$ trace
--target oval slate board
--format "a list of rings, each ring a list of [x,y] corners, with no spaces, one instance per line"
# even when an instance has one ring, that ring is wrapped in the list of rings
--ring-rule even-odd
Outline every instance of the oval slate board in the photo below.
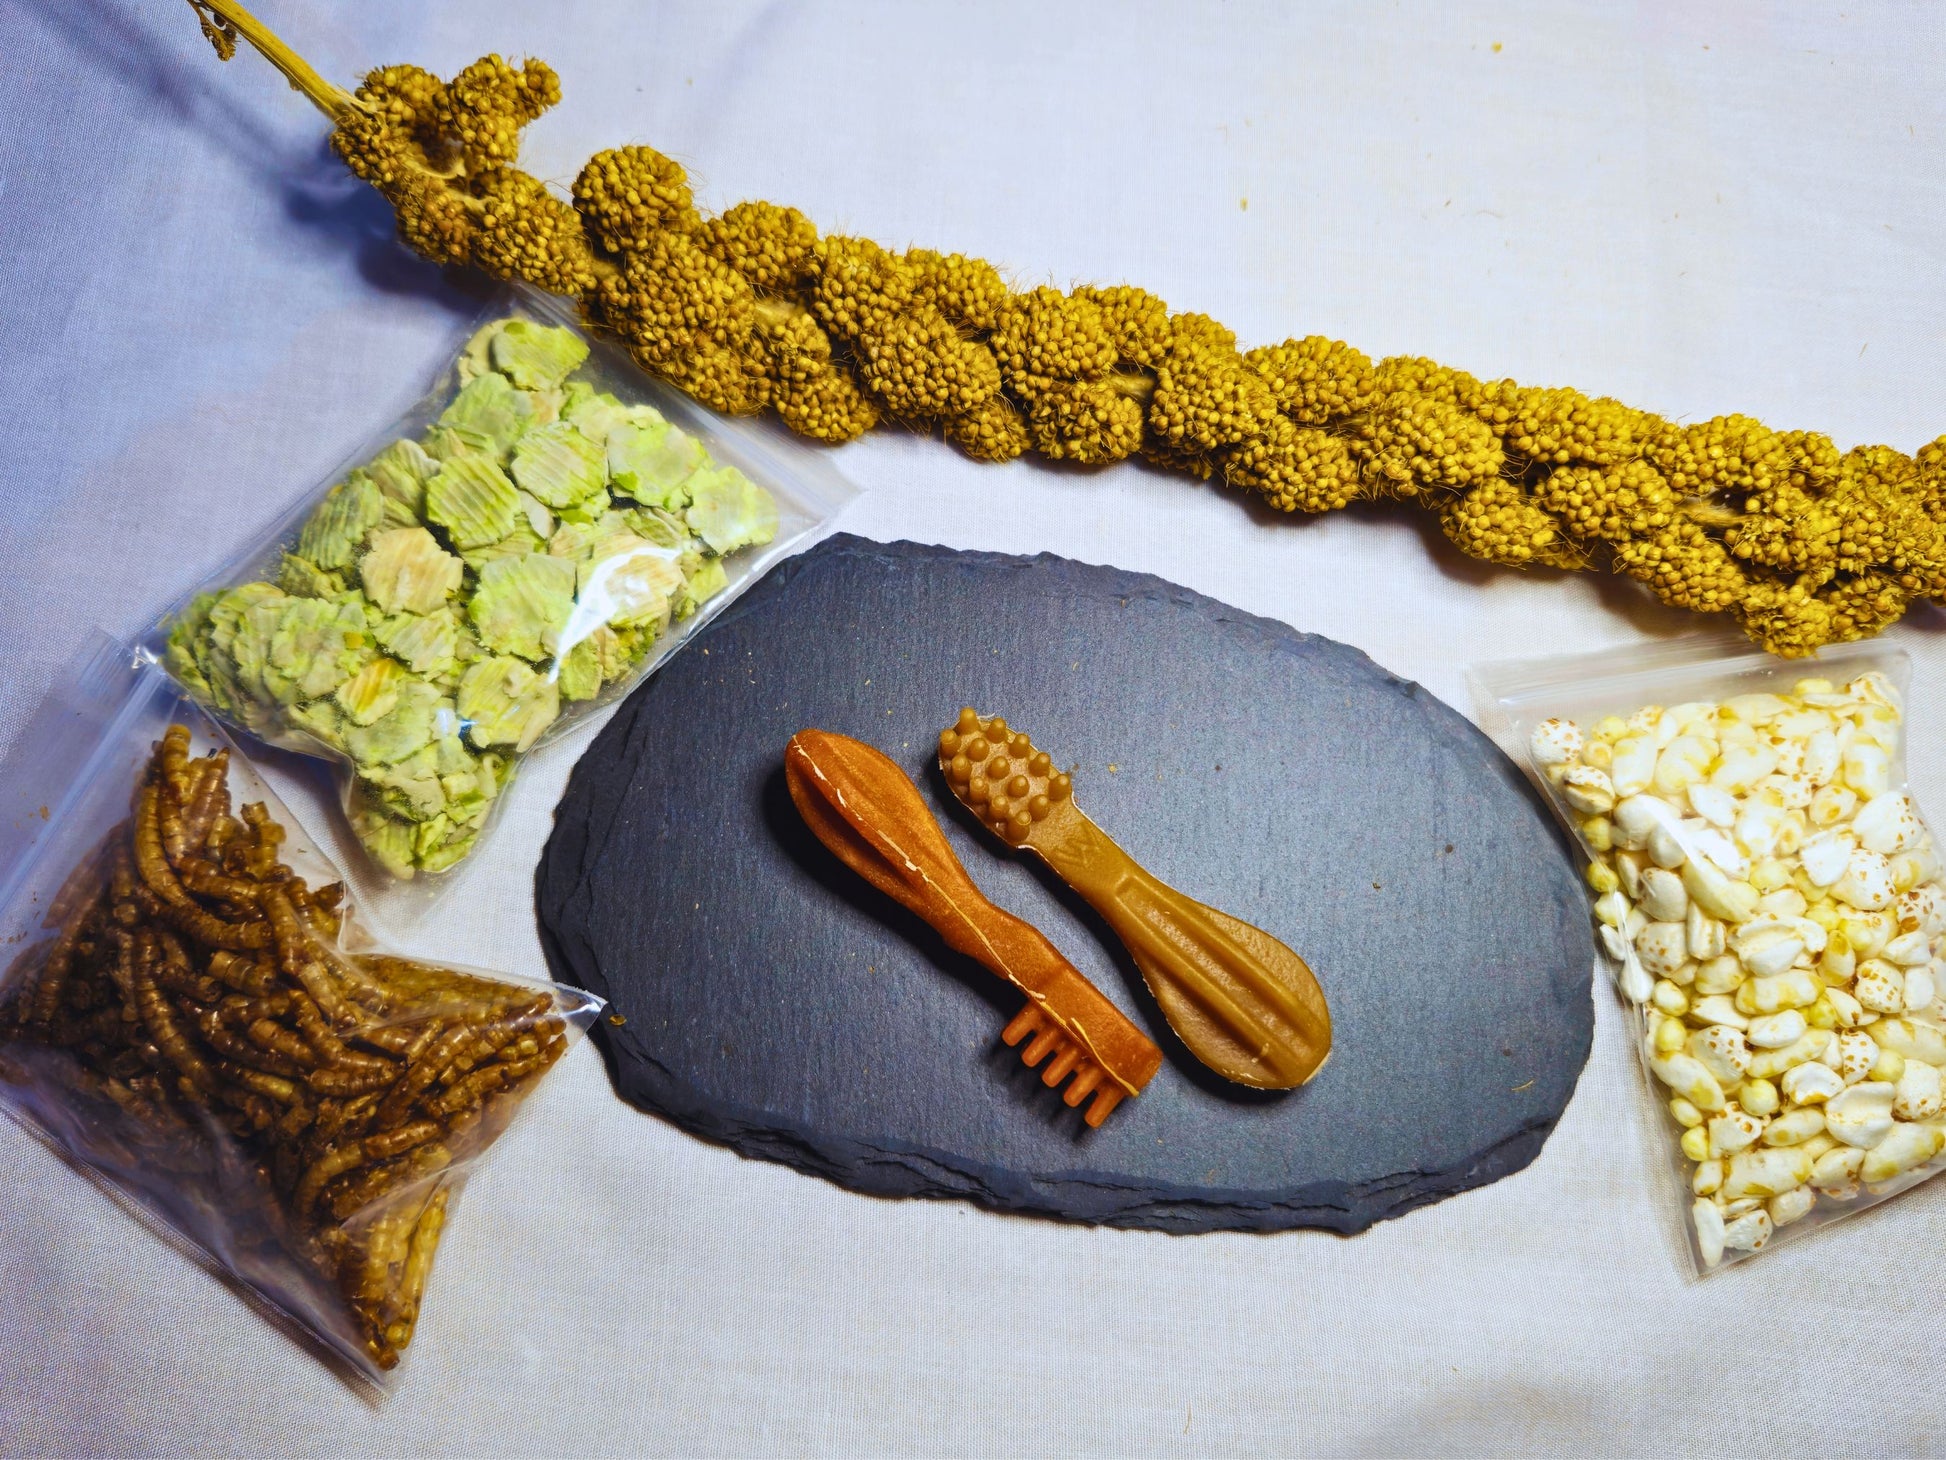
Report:
[[[1347,1232],[1523,1168],[1564,1109],[1590,1047],[1592,952],[1584,894],[1561,841],[1514,766],[1459,714],[1352,648],[1253,617],[1155,578],[1045,556],[1030,559],[837,537],[779,566],[625,703],[576,767],[536,878],[543,938],[556,977],[607,997],[625,1022],[595,1026],[621,1095],[695,1133],[874,1194],[963,1197],[995,1208],[1169,1231],[1322,1227]],[[1309,1087],[1272,1095],[1228,1085],[1183,1051],[1107,929],[1051,875],[989,842],[949,795],[932,761],[936,735],[966,702],[1011,718],[1075,773],[1076,800],[1156,875],[1280,937],[1310,961],[1332,1002],[1335,1053]],[[1032,921],[1165,1049],[1165,1064],[1145,1092],[1092,1132],[996,1038],[1021,998],[853,876],[804,831],[785,790],[780,757],[790,735],[812,725],[872,741],[913,774],[973,877],[998,903]]]

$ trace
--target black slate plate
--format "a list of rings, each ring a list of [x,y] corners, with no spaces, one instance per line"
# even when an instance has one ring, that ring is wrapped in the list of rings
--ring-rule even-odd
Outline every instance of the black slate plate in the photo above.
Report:
[[[543,939],[557,978],[603,994],[625,1022],[596,1025],[620,1094],[696,1133],[874,1194],[963,1197],[997,1208],[1169,1231],[1324,1227],[1346,1232],[1516,1171],[1532,1160],[1570,1095],[1590,1047],[1592,948],[1584,897],[1563,844],[1516,769],[1460,715],[1351,648],[1251,616],[1157,579],[1045,556],[1029,559],[838,537],[777,568],[625,704],[577,766],[536,878]],[[1335,1053],[1310,1086],[1287,1094],[1252,1093],[1215,1077],[1180,1047],[1112,935],[1045,869],[1001,851],[957,807],[932,762],[936,734],[966,702],[1009,717],[1074,772],[1077,802],[1165,881],[1280,936],[1313,965],[1333,1007]],[[1000,904],[1032,921],[1163,1046],[1166,1062],[1147,1090],[1092,1132],[996,1038],[1020,997],[855,878],[805,832],[785,791],[780,756],[790,735],[811,725],[872,741],[913,774],[975,880]]]

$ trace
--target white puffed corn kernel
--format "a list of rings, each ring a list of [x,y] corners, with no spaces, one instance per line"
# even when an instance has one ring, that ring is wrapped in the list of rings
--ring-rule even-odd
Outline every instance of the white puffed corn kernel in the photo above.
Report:
[[[1845,787],[1826,785],[1816,791],[1806,809],[1809,823],[1818,828],[1830,828],[1848,820],[1858,804],[1856,794]]]
[[[1734,1154],[1731,1158],[1719,1197],[1728,1201],[1753,1197],[1762,1200],[1802,1185],[1809,1179],[1813,1164],[1809,1156],[1788,1147],[1762,1147]]]
[[[1767,1211],[1758,1209],[1724,1225],[1724,1244],[1727,1249],[1755,1252],[1760,1250],[1766,1245],[1773,1233],[1773,1223]]]
[[[1696,736],[1678,735],[1665,745],[1657,758],[1651,784],[1660,795],[1672,796],[1703,780],[1713,757],[1713,746],[1707,741]]]
[[[1926,1162],[1942,1148],[1943,1133],[1926,1125],[1901,1123],[1894,1126],[1884,1139],[1866,1151],[1859,1174],[1867,1184],[1886,1181]]]
[[[1880,1058],[1880,1049],[1868,1033],[1855,1030],[1847,1030],[1838,1034],[1836,1041],[1837,1071],[1844,1085],[1855,1085],[1870,1077]]]
[[[1750,883],[1731,879],[1706,860],[1699,858],[1686,861],[1682,867],[1684,884],[1692,899],[1707,915],[1732,924],[1740,924],[1754,916],[1760,895]]]
[[[1608,852],[1613,846],[1613,825],[1606,817],[1597,815],[1586,818],[1580,825],[1581,835],[1590,849],[1599,852]]]
[[[1747,1032],[1747,1039],[1752,1046],[1762,1049],[1780,1049],[1793,1044],[1807,1033],[1807,1020],[1798,1009],[1788,1009],[1781,1012],[1774,1012],[1753,1018]]]
[[[1815,1205],[1815,1194],[1807,1188],[1800,1187],[1772,1198],[1765,1205],[1765,1209],[1775,1226],[1780,1228],[1809,1214]]]
[[[1860,847],[1850,854],[1843,873],[1831,887],[1832,896],[1856,908],[1867,911],[1875,911],[1889,905],[1897,894],[1894,877],[1888,859],[1882,854]]]
[[[1931,961],[1931,940],[1925,932],[1915,931],[1902,933],[1889,941],[1881,951],[1880,956],[1885,962],[1908,968],[1928,965]]]
[[[1687,795],[1691,808],[1699,818],[1719,829],[1728,830],[1734,826],[1738,815],[1738,799],[1732,794],[1703,781],[1687,786]]]
[[[1530,736],[1530,750],[1536,762],[1543,766],[1548,766],[1572,763],[1580,756],[1584,742],[1582,731],[1572,720],[1561,718],[1549,718],[1537,724]]]
[[[1706,1159],[1709,1153],[1709,1144],[1705,1131],[1699,1128],[1692,1128],[1685,1131],[1679,1142],[1680,1149],[1692,1161],[1700,1161]]]
[[[1855,843],[1849,832],[1835,828],[1810,837],[1798,851],[1799,862],[1807,878],[1817,887],[1828,887],[1835,883],[1845,874]]]
[[[1724,1174],[1721,1160],[1710,1158],[1697,1164],[1691,1183],[1694,1194],[1701,1196],[1709,1196],[1720,1188]]]
[[[1688,961],[1686,928],[1679,922],[1650,922],[1635,939],[1634,947],[1643,967],[1655,978],[1667,978],[1681,970]]]
[[[1827,988],[1822,997],[1835,1012],[1839,1028],[1847,1030],[1855,1029],[1865,1017],[1864,1009],[1852,995],[1842,989]]]
[[[1904,1007],[1907,1011],[1918,1012],[1926,1010],[1934,1001],[1936,994],[1935,980],[1929,968],[1913,968],[1906,971],[1904,981]]]
[[[1775,694],[1764,692],[1754,692],[1730,697],[1722,702],[1721,712],[1730,718],[1754,725],[1761,725],[1792,709],[1788,702]]]
[[[1708,1198],[1700,1198],[1692,1205],[1692,1220],[1697,1238],[1698,1254],[1706,1268],[1713,1268],[1721,1262],[1725,1246],[1725,1224],[1718,1208]]]
[[[1800,773],[1819,786],[1834,782],[1841,768],[1842,747],[1835,729],[1825,729],[1814,734],[1808,739]]]
[[[1864,1158],[1864,1151],[1858,1148],[1840,1145],[1818,1156],[1814,1163],[1811,1184],[1825,1193],[1834,1195],[1843,1192],[1842,1200],[1855,1194],[1855,1188]]]
[[[1693,986],[1698,994],[1733,994],[1747,978],[1740,960],[1731,954],[1723,953],[1702,963],[1696,973]]]
[[[1617,987],[1625,999],[1632,1004],[1641,1004],[1646,1002],[1652,993],[1655,980],[1643,967],[1632,946],[1624,945],[1616,977]]]
[[[1621,879],[1622,890],[1631,898],[1639,900],[1641,893],[1641,877],[1646,865],[1645,860],[1639,852],[1623,850],[1614,855],[1614,865]]]
[[[1874,742],[1855,742],[1843,752],[1842,772],[1845,783],[1867,801],[1884,793],[1890,788],[1891,761],[1886,751]]]
[[[1681,1097],[1673,1097],[1669,1103],[1670,1112],[1679,1125],[1686,1129],[1694,1128],[1704,1123],[1704,1116],[1694,1105]]]
[[[1642,878],[1641,906],[1650,918],[1657,921],[1680,922],[1686,918],[1690,907],[1688,896],[1679,874],[1657,866],[1644,871]]]
[[[1799,1064],[1822,1058],[1834,1036],[1828,1031],[1807,1028],[1806,1033],[1793,1043],[1777,1049],[1760,1049],[1753,1055],[1750,1076],[1758,1079],[1772,1080]]]
[[[1678,985],[1666,979],[1657,981],[1653,988],[1650,1001],[1657,1009],[1670,1016],[1680,1016],[1688,1010],[1688,1000]]]
[[[1686,941],[1691,958],[1702,962],[1719,957],[1725,952],[1727,944],[1725,925],[1704,913],[1700,908],[1692,904],[1685,915]]]
[[[1946,1099],[1942,1098],[1941,1075],[1939,1069],[1916,1060],[1905,1062],[1901,1076],[1896,1085],[1893,1112],[1897,1119],[1909,1121],[1926,1121],[1938,1116],[1946,1106]]]
[[[1633,842],[1636,847],[1645,847],[1648,837],[1659,828],[1673,831],[1681,825],[1682,814],[1669,802],[1657,796],[1638,792],[1618,800],[1612,815],[1618,834]]]
[[[1896,920],[1888,913],[1847,911],[1840,923],[1840,929],[1859,958],[1868,958],[1877,956],[1897,931]]]
[[[1781,1105],[1779,1093],[1775,1085],[1767,1078],[1759,1078],[1746,1081],[1738,1092],[1740,1106],[1750,1114],[1765,1118],[1775,1115]]]
[[[1917,843],[1924,830],[1910,798],[1902,792],[1886,791],[1874,797],[1858,810],[1852,825],[1861,845],[1870,850],[1888,855],[1906,850]]]
[[[1650,1043],[1652,1054],[1665,1055],[1678,1053],[1685,1047],[1686,1031],[1681,1020],[1657,1017]]]
[[[1700,1062],[1685,1053],[1678,1052],[1664,1055],[1660,1054],[1650,1060],[1651,1072],[1675,1093],[1687,1099],[1701,1110],[1713,1112],[1724,1108],[1725,1100],[1720,1084]]]
[[[1914,1059],[1936,1066],[1946,1066],[1946,1031],[1934,1025],[1907,1018],[1885,1018],[1870,1027],[1873,1036],[1882,1049],[1889,1050],[1909,1060]]]
[[[1747,879],[1750,866],[1749,856],[1740,848],[1736,839],[1698,819],[1692,818],[1684,821],[1678,829],[1684,848],[1691,854],[1705,858],[1726,875],[1735,880]]]
[[[1818,1105],[1803,1105],[1788,1110],[1772,1119],[1765,1128],[1763,1140],[1766,1145],[1781,1147],[1797,1146],[1823,1133],[1825,1129],[1823,1114]],[[1822,1065],[1811,1065],[1798,1068],[1824,1070]]]
[[[1895,904],[1895,916],[1900,929],[1922,931],[1928,934],[1935,934],[1946,930],[1946,894],[1936,885],[1927,885],[1914,888],[1900,895]]]
[[[1810,1106],[1821,1103],[1842,1092],[1847,1087],[1839,1074],[1821,1062],[1809,1062],[1786,1071],[1781,1079],[1782,1094],[1796,1106]],[[1821,1116],[1814,1130],[1808,1132],[1806,1136],[1824,1128]]]
[[[1604,891],[1594,905],[1594,913],[1599,922],[1611,928],[1619,928],[1625,924],[1631,908],[1628,899],[1619,888]]]
[[[1599,769],[1606,770],[1612,763],[1612,745],[1605,740],[1590,740],[1580,756],[1581,763]]]
[[[1713,1024],[1691,1033],[1686,1043],[1687,1052],[1707,1069],[1725,1089],[1733,1087],[1743,1080],[1752,1060],[1751,1051],[1741,1031],[1721,1024]]]
[[[1697,999],[1691,1006],[1689,1017],[1707,1026],[1725,1026],[1735,1031],[1746,1031],[1750,1025],[1750,1018],[1736,1008],[1733,998],[1724,994],[1715,994]]]
[[[1824,1113],[1826,1129],[1841,1142],[1868,1150],[1884,1139],[1894,1124],[1892,1109],[1896,1088],[1888,1083],[1869,1081],[1851,1086],[1826,1102]]]
[[[1805,969],[1789,969],[1782,973],[1769,976],[1752,978],[1740,987],[1735,996],[1738,1008],[1752,1015],[1774,1014],[1785,1010],[1802,1009],[1816,1002],[1823,990],[1815,976]]]
[[[1793,876],[1791,866],[1780,858],[1768,857],[1754,862],[1748,879],[1753,887],[1761,894],[1768,894],[1791,884]]]
[[[1769,920],[1755,920],[1737,930],[1729,942],[1750,972],[1760,978],[1781,974],[1793,967],[1806,952],[1804,939],[1795,928]]]
[[[1635,735],[1616,742],[1610,772],[1612,786],[1617,797],[1628,797],[1644,791],[1651,785],[1660,749],[1651,736]]]
[[[1905,980],[1903,972],[1875,958],[1859,963],[1852,987],[1853,994],[1864,1008],[1886,1014],[1897,1014],[1905,1009]]]
[[[1658,867],[1669,869],[1681,867],[1689,857],[1690,849],[1680,828],[1674,829],[1659,826],[1650,832],[1646,848],[1650,858]]]
[[[1752,789],[1752,794],[1762,799],[1766,804],[1787,810],[1800,811],[1808,808],[1816,791],[1809,779],[1786,768],[1780,754],[1780,769],[1756,782]]]
[[[1904,1057],[1896,1051],[1880,1049],[1867,1077],[1872,1080],[1896,1084],[1902,1078],[1906,1063]]]
[[[1707,1155],[1710,1159],[1730,1156],[1754,1146],[1764,1133],[1765,1119],[1733,1105],[1722,1113],[1711,1118],[1706,1127]]]
[[[1755,783],[1775,770],[1777,763],[1776,752],[1766,744],[1734,745],[1726,738],[1717,765],[1710,773],[1709,784],[1732,794],[1742,794],[1749,791]]]
[[[1586,814],[1603,814],[1615,806],[1615,791],[1609,776],[1600,770],[1586,766],[1577,766],[1566,773],[1561,780],[1560,787],[1564,799],[1575,809]]]

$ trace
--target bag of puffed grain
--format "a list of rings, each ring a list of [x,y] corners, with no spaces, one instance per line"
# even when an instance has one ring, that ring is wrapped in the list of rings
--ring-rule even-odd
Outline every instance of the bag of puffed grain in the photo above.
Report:
[[[1699,635],[1634,651],[1479,665],[1472,678],[1489,726],[1527,770],[1585,853],[1593,916],[1644,1065],[1680,1153],[1688,1237],[1699,1271],[1708,1272],[1899,1193],[1946,1167],[1946,1000],[1942,1000],[1946,891],[1939,851],[1906,786],[1904,708],[1911,661],[1885,644],[1848,645],[1793,664],[1754,651],[1741,639]]]

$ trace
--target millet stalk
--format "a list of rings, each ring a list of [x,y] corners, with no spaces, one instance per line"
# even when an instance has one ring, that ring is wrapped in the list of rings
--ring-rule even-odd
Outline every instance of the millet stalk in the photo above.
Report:
[[[1403,500],[1433,513],[1459,550],[1499,565],[1624,573],[1673,607],[1731,615],[1754,641],[1785,657],[1873,634],[1901,617],[1911,600],[1946,597],[1946,436],[1909,456],[1885,445],[1839,450],[1826,434],[1774,430],[1742,414],[1687,425],[1574,390],[1487,380],[1416,357],[1379,359],[1318,335],[1244,351],[1224,326],[1132,286],[1015,289],[985,260],[820,233],[800,211],[756,200],[707,218],[695,208],[682,166],[645,146],[596,153],[563,200],[515,166],[521,129],[560,99],[559,79],[543,62],[483,57],[446,82],[412,65],[374,69],[352,95],[324,80],[234,0],[189,0],[225,59],[239,38],[261,52],[334,123],[333,149],[395,206],[401,240],[434,263],[470,265],[574,300],[587,325],[623,343],[642,368],[725,414],[772,411],[795,432],[840,444],[886,422],[943,437],[977,460],[1004,461],[1027,453],[1090,468],[1130,458],[1252,492],[1278,511],[1324,512],[1365,500]]]

